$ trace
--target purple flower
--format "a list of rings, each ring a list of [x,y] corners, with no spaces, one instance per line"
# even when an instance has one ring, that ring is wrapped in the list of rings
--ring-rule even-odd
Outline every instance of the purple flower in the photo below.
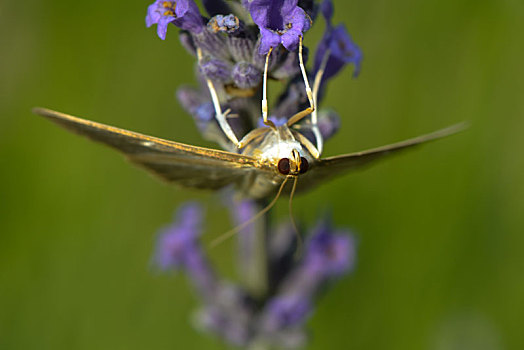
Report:
[[[231,33],[235,33],[240,27],[240,22],[238,18],[232,14],[226,16],[222,15],[217,15],[210,19],[207,25],[214,33],[221,32]]]
[[[290,328],[302,324],[306,319],[312,309],[310,299],[297,294],[295,295],[288,295],[278,296],[269,301],[262,316],[262,327],[264,331],[269,333],[279,331],[285,328]]]
[[[215,111],[212,103],[206,94],[196,89],[188,87],[180,87],[177,91],[177,97],[184,109],[194,117],[196,123],[200,130],[204,130],[210,122],[214,121],[215,115]]]
[[[239,322],[232,318],[235,316],[229,312],[231,310],[223,310],[222,308],[212,305],[200,311],[197,317],[198,326],[202,327],[206,331],[216,333],[228,341],[228,342],[237,346],[244,346],[248,344],[249,338],[249,322]]]
[[[206,77],[214,81],[225,83],[231,81],[231,72],[232,68],[230,63],[222,60],[212,58],[201,62],[199,65],[200,72]]]
[[[313,233],[308,243],[307,250],[304,259],[304,268],[311,276],[320,277],[320,279],[336,277],[340,276],[349,271],[354,265],[356,254],[356,244],[353,237],[346,231],[334,231],[327,222],[322,222],[317,227]]]
[[[246,4],[255,24],[259,27],[261,35],[259,54],[267,54],[272,46],[274,48],[281,44],[290,51],[295,50],[299,42],[299,37],[311,27],[311,20],[302,8],[297,6],[298,0],[253,0],[243,2]]]
[[[335,111],[331,110],[320,110],[318,117],[318,127],[323,139],[326,140],[330,138],[337,132],[340,127],[340,117]]]
[[[184,269],[191,279],[199,292],[206,298],[211,298],[216,285],[216,280],[214,274],[206,260],[198,239],[201,233],[201,226],[202,218],[201,207],[195,203],[188,203],[178,210],[175,224],[167,228],[159,235],[154,260],[157,265],[163,270],[174,269]]]
[[[163,40],[165,40],[168,24],[171,23],[181,28],[189,31],[193,33],[198,33],[202,32],[204,26],[204,22],[199,12],[197,5],[191,0],[185,0],[167,1],[157,0],[148,7],[146,19],[147,28],[157,23],[157,35]]]
[[[218,334],[229,342],[236,345],[247,345],[251,335],[251,323],[253,319],[253,308],[244,291],[236,286],[225,283],[216,288],[212,301],[201,310],[197,316],[197,324],[205,330]]]
[[[253,88],[259,85],[261,81],[262,77],[262,72],[256,67],[250,63],[242,61],[244,62],[238,62],[233,68],[232,73],[232,77],[235,84],[238,88],[242,89],[246,89]]]
[[[330,0],[325,0],[322,5],[321,9],[327,23],[326,27],[326,31],[317,48],[314,65],[314,73],[318,72],[325,57],[328,55],[327,63],[323,77],[323,82],[337,74],[343,67],[350,63],[355,65],[353,76],[355,77],[359,74],[362,57],[362,53],[359,47],[354,42],[343,24],[333,27],[331,23],[331,17],[333,12],[332,5]]]
[[[155,257],[155,262],[164,270],[171,268],[178,268],[186,265],[189,261],[191,253],[195,250],[198,245],[198,239],[201,229],[200,225],[201,219],[201,209],[199,205],[195,203],[189,203],[178,210],[177,214],[176,223],[164,230],[159,237]]]

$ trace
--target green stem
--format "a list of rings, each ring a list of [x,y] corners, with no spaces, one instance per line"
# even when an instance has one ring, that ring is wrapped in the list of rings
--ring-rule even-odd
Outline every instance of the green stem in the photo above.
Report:
[[[239,234],[244,236],[239,239],[240,272],[242,281],[249,294],[259,300],[264,299],[267,295],[269,283],[268,282],[268,260],[267,253],[269,214],[267,213],[257,220],[252,225],[253,229],[252,232],[240,232]],[[254,212],[256,213],[266,206],[264,202],[254,202]]]

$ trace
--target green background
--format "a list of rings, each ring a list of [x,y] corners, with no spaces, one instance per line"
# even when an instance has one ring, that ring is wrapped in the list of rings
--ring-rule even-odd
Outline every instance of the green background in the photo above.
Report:
[[[336,1],[335,22],[344,21],[365,54],[361,76],[354,81],[347,70],[333,81],[323,105],[337,109],[344,122],[337,136],[326,144],[325,155],[355,151],[411,137],[464,120],[473,123],[469,131],[387,161],[372,168],[336,180],[295,200],[295,215],[311,224],[325,208],[333,208],[335,225],[354,229],[360,241],[356,272],[342,280],[323,297],[308,325],[312,333],[310,349],[524,349],[524,156],[524,102],[524,41],[524,3],[520,0],[454,0],[342,1]],[[193,84],[193,59],[180,47],[174,26],[170,28],[165,43],[143,24],[148,1],[1,1],[0,7],[0,349],[223,349],[227,346],[193,330],[189,318],[199,304],[184,276],[156,274],[149,264],[156,231],[171,221],[172,213],[184,200],[197,199],[207,204],[206,239],[230,228],[226,209],[219,205],[215,195],[168,187],[129,165],[115,152],[72,135],[29,112],[33,106],[40,105],[114,125],[191,144],[211,146],[201,140],[192,120],[173,98],[179,84]],[[233,241],[211,250],[211,257],[223,274],[234,279]],[[306,38],[306,44],[313,48],[324,27],[321,20]],[[276,211],[281,218],[288,217],[285,200]]]

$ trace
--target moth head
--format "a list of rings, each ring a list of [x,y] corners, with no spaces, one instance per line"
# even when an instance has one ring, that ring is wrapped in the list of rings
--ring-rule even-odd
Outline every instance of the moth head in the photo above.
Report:
[[[309,164],[306,158],[300,155],[300,153],[296,149],[292,149],[291,153],[289,158],[282,158],[278,160],[277,166],[278,172],[283,175],[288,175],[297,176],[300,174],[304,174],[309,169]]]

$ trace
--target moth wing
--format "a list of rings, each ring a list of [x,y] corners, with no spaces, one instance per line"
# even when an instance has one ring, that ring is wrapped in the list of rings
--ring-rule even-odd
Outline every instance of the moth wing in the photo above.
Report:
[[[163,179],[186,187],[206,189],[218,189],[230,184],[241,183],[246,176],[256,171],[271,172],[268,166],[260,163],[255,158],[234,153],[183,144],[114,127],[75,117],[69,115],[43,108],[34,108],[33,112],[46,118],[70,131],[85,136],[91,140],[105,144],[123,153],[131,161]]]
[[[315,186],[324,181],[333,177],[342,175],[350,171],[356,170],[368,165],[372,165],[377,161],[391,155],[397,154],[402,151],[414,148],[416,146],[432,141],[457,133],[468,127],[468,123],[463,122],[434,132],[399,142],[367,150],[353,153],[335,156],[321,159],[314,163],[310,170],[299,179],[298,186],[300,190],[305,190]]]

